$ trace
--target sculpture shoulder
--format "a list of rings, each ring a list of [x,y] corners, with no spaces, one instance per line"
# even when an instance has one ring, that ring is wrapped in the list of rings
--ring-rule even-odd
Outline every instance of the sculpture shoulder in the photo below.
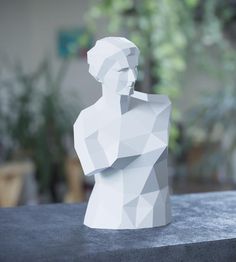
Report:
[[[169,108],[171,107],[171,103],[168,97],[169,96],[164,95],[154,94],[149,94],[136,91],[135,91],[133,95],[132,96],[134,99],[140,102],[145,102],[153,107],[160,107]]]
[[[101,104],[101,99],[100,99],[97,101],[92,105],[82,110],[76,120],[73,127],[80,126],[81,129],[81,127],[87,125],[91,126],[96,121],[98,112],[99,112],[99,108]]]
[[[95,103],[88,107],[82,110],[79,115],[76,121],[81,119],[86,120],[86,121],[94,118],[99,110],[99,108],[101,104],[101,99],[100,99],[95,102]]]

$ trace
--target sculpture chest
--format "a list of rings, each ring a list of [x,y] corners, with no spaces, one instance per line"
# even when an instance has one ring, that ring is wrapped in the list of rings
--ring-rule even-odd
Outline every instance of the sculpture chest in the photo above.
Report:
[[[152,111],[147,103],[144,105],[142,104],[133,108],[124,114],[118,115],[110,111],[106,107],[101,113],[101,110],[96,118],[97,125],[97,137],[98,141],[102,147],[107,148],[118,151],[118,155],[125,157],[131,156],[138,155],[142,153],[148,140],[154,131],[155,125],[158,120],[158,116]],[[167,132],[167,129],[163,131]]]

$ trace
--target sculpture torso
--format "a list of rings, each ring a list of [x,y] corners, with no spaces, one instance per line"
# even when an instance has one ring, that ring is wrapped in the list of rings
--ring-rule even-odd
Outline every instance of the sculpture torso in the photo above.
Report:
[[[171,218],[169,201],[167,161],[168,129],[170,110],[170,102],[166,96],[158,95],[149,95],[138,92],[134,92],[129,101],[129,110],[123,114],[108,107],[102,98],[97,101],[94,105],[82,111],[76,122],[74,127],[76,131],[75,142],[77,152],[80,157],[81,163],[86,174],[95,174],[95,185],[88,204],[84,223],[90,227],[101,228],[112,228],[116,229],[133,228],[140,228],[158,226],[169,223]]]

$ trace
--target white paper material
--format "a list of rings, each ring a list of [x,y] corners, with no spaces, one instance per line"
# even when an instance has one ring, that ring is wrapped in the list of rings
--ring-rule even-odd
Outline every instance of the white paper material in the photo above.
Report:
[[[152,95],[134,91],[134,85],[137,78],[137,72],[139,49],[130,41],[121,37],[107,37],[97,41],[95,46],[88,53],[89,71],[96,80],[102,83],[103,95],[96,103],[82,111],[74,124],[74,141],[75,149],[80,159],[85,175],[95,175],[95,185],[89,200],[84,221],[85,225],[92,228],[115,229],[133,229],[146,228],[167,225],[171,220],[171,212],[169,195],[167,162],[168,148],[168,133],[171,104],[167,96],[163,95]]]

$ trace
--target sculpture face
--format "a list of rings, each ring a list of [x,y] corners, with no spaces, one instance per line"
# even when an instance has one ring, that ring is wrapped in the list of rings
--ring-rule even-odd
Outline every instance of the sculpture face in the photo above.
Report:
[[[108,37],[97,41],[94,47],[88,51],[88,56],[89,72],[95,79],[103,84],[104,88],[108,88],[110,93],[122,95],[129,95],[133,94],[134,90],[134,85],[137,78],[137,69],[139,53],[139,49],[130,41],[124,38],[114,37]]]
[[[120,95],[129,95],[133,94],[134,90],[134,85],[137,78],[137,64],[133,64],[132,62],[134,59],[133,54],[132,56],[128,56],[126,57],[127,63],[127,65],[122,67],[120,61],[118,61],[108,70],[103,79],[102,82],[105,87],[105,88],[109,88],[113,91],[110,92],[115,92]]]

